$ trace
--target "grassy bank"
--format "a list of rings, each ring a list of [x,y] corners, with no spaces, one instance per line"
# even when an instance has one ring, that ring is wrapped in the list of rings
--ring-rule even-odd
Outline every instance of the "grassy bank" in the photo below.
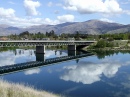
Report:
[[[90,50],[112,50],[116,51],[116,50],[120,51],[125,50],[130,50],[130,41],[126,40],[118,40],[110,41],[104,40],[100,40],[96,43],[92,44],[88,47],[85,49]]]
[[[49,93],[45,91],[40,91],[33,89],[35,88],[24,86],[25,85],[11,83],[1,80],[0,81],[0,97],[61,97],[52,93]]]

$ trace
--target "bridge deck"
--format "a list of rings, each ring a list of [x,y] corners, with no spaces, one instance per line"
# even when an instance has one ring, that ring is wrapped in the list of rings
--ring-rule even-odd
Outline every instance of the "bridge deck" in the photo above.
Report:
[[[24,41],[26,40],[22,40],[20,41],[0,41],[0,47],[4,47],[19,46],[37,46],[50,45],[54,46],[53,45],[55,46],[58,45],[88,45],[97,41],[72,41],[58,40],[51,40],[47,41],[43,40],[28,40]]]
[[[64,42],[69,42],[67,43],[76,42],[74,43],[78,42],[82,42],[80,43],[84,42],[93,43],[97,41],[76,41],[70,40],[72,41],[67,40],[69,41],[65,40],[13,40],[1,41],[0,39],[0,43],[5,43],[3,42],[8,43],[6,42],[13,43],[29,43],[29,42],[33,43],[31,42],[36,43],[46,43],[57,42],[55,43]]]

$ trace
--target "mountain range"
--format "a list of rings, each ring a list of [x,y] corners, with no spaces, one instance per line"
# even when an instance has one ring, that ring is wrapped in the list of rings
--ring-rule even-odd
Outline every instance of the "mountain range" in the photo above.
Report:
[[[29,31],[31,33],[35,33],[39,32],[44,33],[49,32],[53,29],[56,34],[66,33],[70,33],[72,34],[76,32],[77,31],[78,31],[83,34],[101,34],[110,33],[108,34],[117,33],[123,33],[130,32],[130,24],[128,25],[126,25],[115,23],[106,22],[97,20],[88,20],[90,21],[80,22],[68,22],[60,24],[54,25],[46,25],[32,26],[25,28],[20,28],[7,25],[2,24],[1,26],[0,24],[0,36],[5,36],[11,34],[18,34],[25,31]]]

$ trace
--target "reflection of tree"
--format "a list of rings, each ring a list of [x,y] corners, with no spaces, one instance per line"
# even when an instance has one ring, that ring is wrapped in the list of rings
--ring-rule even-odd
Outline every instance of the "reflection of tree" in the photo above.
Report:
[[[60,55],[62,55],[62,51],[60,51]]]
[[[99,51],[101,50],[97,50],[93,51],[96,52],[98,58],[101,59],[105,58],[105,56],[114,56],[112,55],[120,53],[124,54],[129,53],[130,55],[130,51],[124,51],[126,50],[122,51],[118,51],[110,50],[112,51],[105,50]]]
[[[19,50],[19,55],[21,55],[21,50]]]
[[[76,63],[79,63],[79,59],[76,59]]]
[[[17,55],[17,51],[15,49],[15,55]]]
[[[0,47],[0,52],[11,50],[16,50],[17,47]]]

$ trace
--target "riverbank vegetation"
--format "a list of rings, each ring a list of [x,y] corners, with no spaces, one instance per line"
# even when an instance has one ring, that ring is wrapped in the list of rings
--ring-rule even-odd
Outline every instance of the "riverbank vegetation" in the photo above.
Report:
[[[86,34],[81,34],[81,32],[80,31],[76,31],[75,34],[63,33],[59,35],[57,34],[52,30],[49,32],[42,33],[40,32],[34,33],[30,33],[27,31],[21,33],[17,35],[15,33],[13,36],[13,34],[6,37],[10,40],[46,40],[44,41],[53,40],[65,40],[70,41],[77,40],[81,40],[85,41],[90,40],[94,40],[98,42],[92,45],[90,45],[88,49],[106,49],[113,50],[117,49],[118,51],[118,49],[122,50],[126,49],[124,50],[130,49],[130,35],[129,31],[128,33],[123,33],[107,34],[96,35]],[[60,48],[64,49],[67,47],[63,46],[59,46],[55,47],[50,47],[55,49]],[[49,49],[49,46],[45,47]]]
[[[90,52],[92,52],[97,55],[98,58],[101,59],[105,58],[107,56],[113,56],[115,54],[120,54],[118,53],[126,54],[130,54],[130,50],[93,50],[91,51],[90,49]]]
[[[100,39],[104,39],[108,41],[119,40],[130,40],[130,35],[129,31],[128,33],[123,33],[107,34],[96,35],[86,34],[81,34],[81,33],[80,31],[76,31],[75,34],[65,33],[57,34],[53,31],[55,30],[51,30],[50,32],[40,33],[42,32],[32,33],[31,33],[27,31],[23,32],[19,34],[12,34],[6,37],[6,39],[15,40],[49,40],[47,39],[52,40],[65,40],[69,39],[80,40],[94,40],[99,41]]]
[[[99,49],[106,50],[130,50],[130,41],[128,40],[117,40],[109,41],[102,39],[98,41],[97,42],[97,43],[91,45],[86,49],[96,50],[94,49],[98,50],[96,49],[101,50]]]
[[[55,94],[44,91],[40,91],[36,90],[32,87],[28,87],[21,84],[18,84],[10,83],[6,81],[0,80],[0,97],[61,97],[59,95],[55,95]]]

